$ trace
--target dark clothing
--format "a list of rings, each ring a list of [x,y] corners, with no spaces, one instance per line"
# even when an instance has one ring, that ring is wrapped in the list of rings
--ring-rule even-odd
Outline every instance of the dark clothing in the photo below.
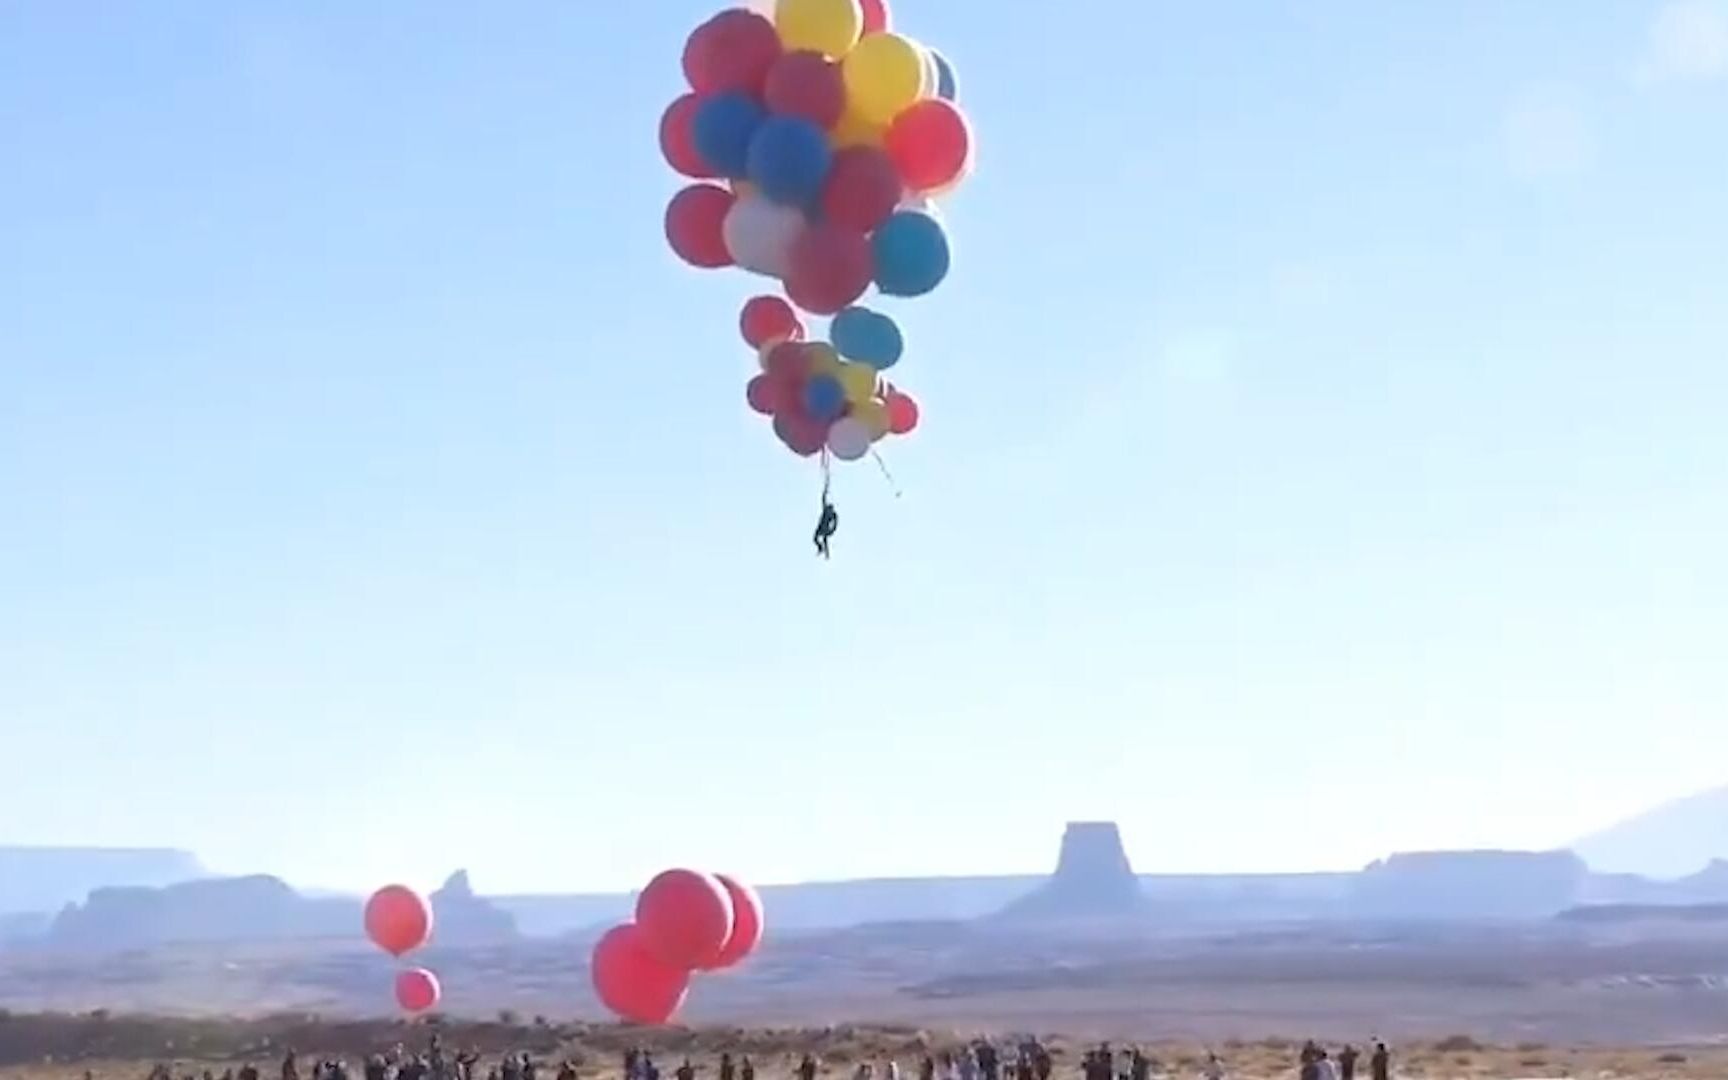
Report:
[[[1340,1080],[1355,1080],[1356,1068],[1359,1056],[1354,1048],[1346,1047],[1339,1056]]]
[[[1384,1045],[1376,1048],[1371,1060],[1371,1069],[1373,1080],[1390,1080],[1390,1056]]]

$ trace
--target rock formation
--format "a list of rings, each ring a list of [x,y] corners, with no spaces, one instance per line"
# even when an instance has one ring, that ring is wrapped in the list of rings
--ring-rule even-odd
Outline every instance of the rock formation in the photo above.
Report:
[[[47,940],[52,947],[95,951],[133,949],[172,943],[262,941],[355,936],[361,915],[354,900],[306,900],[280,880],[266,875],[189,882],[160,889],[133,887],[95,889],[83,904],[69,904],[52,923]]]
[[[519,937],[514,917],[487,900],[480,898],[474,893],[466,870],[459,870],[428,898],[434,912],[434,940],[442,947],[505,942]]]
[[[1000,919],[1017,922],[1084,921],[1136,917],[1144,913],[1147,903],[1125,852],[1117,825],[1112,822],[1075,822],[1066,827],[1055,873],[1029,894],[1005,907],[999,914]]]

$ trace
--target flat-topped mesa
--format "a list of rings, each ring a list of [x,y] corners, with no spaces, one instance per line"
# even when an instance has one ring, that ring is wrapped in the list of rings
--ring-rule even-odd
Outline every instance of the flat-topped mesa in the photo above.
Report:
[[[1145,909],[1145,898],[1125,852],[1117,825],[1112,822],[1074,822],[1066,827],[1055,873],[1031,893],[1003,909],[999,917],[1017,921],[1087,920],[1140,915]]]

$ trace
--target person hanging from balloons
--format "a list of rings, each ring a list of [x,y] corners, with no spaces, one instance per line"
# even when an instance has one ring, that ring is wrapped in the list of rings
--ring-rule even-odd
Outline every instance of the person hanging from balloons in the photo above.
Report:
[[[822,509],[813,539],[818,554],[825,559],[831,558],[830,543],[838,528],[838,513],[825,490],[822,500]]]

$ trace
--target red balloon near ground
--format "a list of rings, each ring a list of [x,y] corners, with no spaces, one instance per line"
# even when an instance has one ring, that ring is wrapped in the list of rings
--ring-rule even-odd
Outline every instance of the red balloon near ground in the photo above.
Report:
[[[683,57],[684,72],[692,88],[703,95],[737,90],[760,98],[769,70],[781,54],[782,48],[779,36],[772,23],[761,15],[742,9],[733,9],[721,13],[698,28],[688,40]]]
[[[656,876],[636,899],[636,922],[643,945],[665,964],[683,970],[699,969],[712,963],[719,955],[732,933],[733,915],[729,894],[721,883],[711,875],[685,869],[671,869]]]
[[[717,960],[711,965],[711,969],[721,969],[733,966],[751,954],[761,941],[764,930],[763,910],[760,898],[753,888],[724,874],[715,874],[717,878],[728,891],[734,909],[734,925],[732,933]]]
[[[970,166],[972,150],[970,125],[958,107],[945,100],[933,99],[919,102],[900,114],[886,132],[885,147],[907,187],[922,193],[944,187],[961,178]]]
[[[761,349],[774,342],[799,341],[804,335],[804,329],[793,308],[782,298],[771,296],[759,296],[748,301],[743,308],[740,321],[741,331],[746,342],[754,348]]]
[[[822,208],[828,220],[868,233],[873,231],[891,215],[901,202],[905,191],[900,175],[893,161],[882,151],[873,147],[861,146],[843,149],[837,153],[822,194]]]
[[[863,34],[883,33],[889,30],[891,19],[888,0],[861,0],[864,17]]]
[[[424,945],[430,937],[433,924],[432,909],[419,894],[406,886],[392,885],[380,889],[369,898],[364,910],[364,924],[367,935],[375,945],[390,955],[399,957]]]
[[[635,924],[623,924],[608,931],[595,946],[591,961],[591,980],[597,995],[605,1007],[624,1020],[641,1024],[664,1024],[681,1008],[688,989],[689,973],[664,964],[645,947]]]
[[[398,1005],[405,1011],[411,1013],[422,1013],[435,1008],[441,999],[441,986],[435,974],[425,969],[411,969],[400,972],[395,978],[395,994]]]
[[[685,176],[696,179],[711,179],[717,176],[695,148],[692,125],[694,116],[702,101],[697,95],[687,94],[674,101],[663,115],[660,130],[660,141],[663,155],[674,170]]]
[[[687,187],[676,195],[668,206],[665,225],[667,238],[673,249],[684,261],[700,268],[715,269],[732,265],[733,260],[724,238],[724,221],[735,200],[735,195],[715,185],[698,184]]]
[[[797,410],[788,410],[777,414],[773,422],[773,429],[777,437],[794,453],[801,457],[810,457],[822,450],[826,442],[826,426]]]
[[[840,66],[815,51],[797,51],[780,55],[769,71],[765,80],[764,99],[769,109],[777,114],[807,118],[826,130],[838,123],[845,108],[847,93]]]
[[[886,399],[886,404],[891,432],[896,435],[906,435],[917,427],[920,416],[919,408],[914,399],[903,393],[896,391]]]
[[[787,294],[794,304],[808,312],[821,315],[833,315],[858,300],[871,284],[873,261],[869,238],[860,230],[829,222],[812,224],[794,241],[790,256],[790,269],[786,280]]]

